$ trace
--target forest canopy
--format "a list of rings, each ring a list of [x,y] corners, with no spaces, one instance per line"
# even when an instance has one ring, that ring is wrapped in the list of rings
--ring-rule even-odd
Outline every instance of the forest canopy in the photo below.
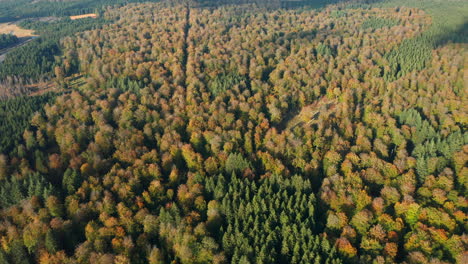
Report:
[[[409,263],[465,263],[468,250],[467,222],[468,153],[466,71],[468,48],[466,34],[467,1],[355,1],[311,5],[285,6],[282,0],[274,9],[249,1],[218,1],[217,5],[196,1],[170,1],[122,4],[99,8],[99,19],[43,21],[27,20],[21,24],[41,34],[35,45],[16,49],[0,66],[0,76],[4,81],[0,113],[0,263],[148,263],[152,264],[245,263]],[[48,83],[53,92],[27,95],[24,87],[40,81]],[[71,4],[86,6],[87,1],[56,2],[66,13]],[[41,0],[32,6],[47,5]],[[26,67],[15,67],[20,60]]]

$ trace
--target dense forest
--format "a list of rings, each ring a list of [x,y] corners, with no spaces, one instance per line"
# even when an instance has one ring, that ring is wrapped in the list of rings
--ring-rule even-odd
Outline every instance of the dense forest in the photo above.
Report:
[[[19,42],[19,38],[14,35],[10,34],[0,34],[0,49],[3,49],[13,45]]]
[[[75,33],[99,27],[108,22],[102,18],[97,19],[90,19],[74,20],[66,19],[50,22],[44,22],[32,20],[25,20],[20,25],[26,28],[33,29],[40,37],[25,45],[15,49],[11,52],[7,54],[5,59],[0,66],[0,81],[4,81],[16,77],[16,82],[23,83],[28,83],[50,79],[54,76],[54,68],[56,65],[56,57],[62,53],[60,45],[60,39]]]
[[[29,126],[29,122],[30,118],[34,113],[42,111],[44,105],[49,102],[53,102],[54,94],[45,94],[43,95],[30,97],[26,96],[18,97],[7,100],[0,101],[0,153],[8,153],[15,147],[15,143],[19,141],[22,137],[25,129]]]
[[[28,18],[54,16],[69,16],[73,15],[91,13],[100,11],[103,7],[115,5],[123,5],[132,2],[148,2],[152,0],[56,0],[52,1],[48,0],[2,0],[0,3],[0,22],[15,20],[19,18]],[[159,0],[153,0],[156,2]]]
[[[51,22],[25,21],[22,26],[35,29],[42,36],[34,47],[18,50],[0,65],[0,77],[11,83],[50,81],[62,92],[9,98],[0,103],[0,263],[146,263],[155,264],[242,263],[380,263],[466,263],[468,253],[468,139],[466,62],[468,52],[466,19],[468,4],[464,1],[411,0],[363,1],[339,1],[296,1],[308,3],[264,5],[257,1],[163,1],[159,3],[133,3],[102,8],[98,19],[62,20]],[[21,59],[30,67],[14,68]],[[40,57],[40,62],[27,60]]]

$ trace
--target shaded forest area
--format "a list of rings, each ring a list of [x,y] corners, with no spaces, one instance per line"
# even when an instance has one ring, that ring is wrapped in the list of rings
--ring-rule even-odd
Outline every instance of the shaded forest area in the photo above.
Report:
[[[371,2],[354,1],[326,6],[320,9],[269,9],[256,4],[224,5],[220,7],[201,8],[192,2],[137,3],[107,8],[102,12],[102,24],[72,24],[67,29],[65,21],[49,24],[44,28],[57,33],[57,50],[49,75],[67,93],[10,99],[0,104],[0,114],[11,121],[2,123],[0,129],[5,130],[0,158],[0,263],[243,263],[464,263],[468,249],[467,225],[468,145],[465,72],[467,45],[464,37],[454,33],[466,30],[467,3],[457,0],[448,3],[392,0]],[[21,117],[9,116],[16,111]]]
[[[7,48],[19,42],[19,40],[15,35],[7,34],[0,34],[0,49],[2,49]]]

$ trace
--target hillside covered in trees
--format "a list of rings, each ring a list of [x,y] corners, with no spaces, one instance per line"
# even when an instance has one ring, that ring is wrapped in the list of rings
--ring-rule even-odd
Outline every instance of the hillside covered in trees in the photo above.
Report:
[[[351,263],[466,263],[468,256],[468,137],[466,64],[468,59],[467,26],[468,5],[464,0],[356,1],[291,3],[265,6],[254,1],[165,1],[156,3],[134,3],[103,7],[97,20],[41,22],[25,21],[24,26],[54,37],[40,40],[57,50],[43,58],[45,67],[31,61],[31,71],[23,71],[13,62],[24,57],[10,56],[0,67],[1,90],[15,82],[21,92],[23,83],[46,79],[61,89],[59,93],[5,98],[0,104],[0,264],[7,263],[100,263],[200,264],[205,263],[321,263],[328,264]]]

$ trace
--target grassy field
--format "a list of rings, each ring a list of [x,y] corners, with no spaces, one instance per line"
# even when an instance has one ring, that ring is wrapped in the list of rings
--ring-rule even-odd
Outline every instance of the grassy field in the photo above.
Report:
[[[97,18],[98,16],[98,15],[94,13],[91,13],[87,14],[73,16],[70,16],[70,19],[73,20],[81,19],[86,18]]]
[[[24,29],[18,26],[17,24],[13,23],[1,23],[0,26],[0,34],[9,34],[11,33],[15,35],[19,38],[36,36],[33,30]]]

